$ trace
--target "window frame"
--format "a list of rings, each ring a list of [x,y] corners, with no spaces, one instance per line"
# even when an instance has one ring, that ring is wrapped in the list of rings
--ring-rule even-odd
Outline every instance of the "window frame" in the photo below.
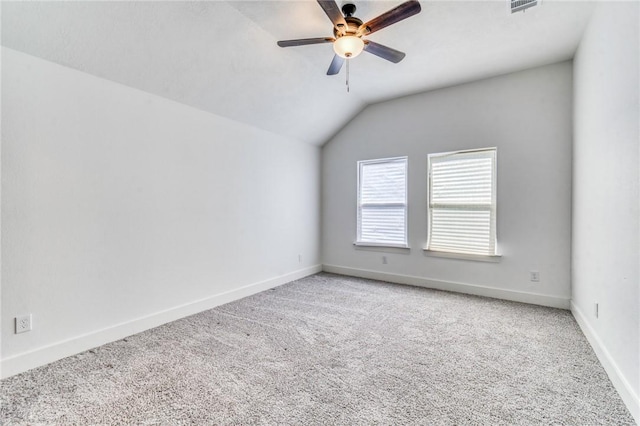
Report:
[[[497,147],[489,147],[487,148],[472,149],[428,154],[427,165],[427,242],[424,248],[425,253],[432,256],[484,261],[498,261],[502,257],[498,250],[497,225]],[[475,153],[486,153],[492,159],[491,204],[487,207],[477,203],[463,205],[466,210],[476,209],[490,212],[490,240],[493,239],[493,253],[472,253],[461,250],[457,251],[453,250],[449,250],[435,249],[431,247],[432,243],[433,217],[434,204],[432,201],[432,190],[433,186],[432,175],[432,158],[452,157],[462,155],[472,154]],[[439,206],[441,208],[447,204]]]
[[[357,186],[356,190],[357,194],[356,205],[357,214],[356,223],[356,240],[354,243],[355,246],[367,247],[409,248],[408,241],[408,156],[400,156],[396,157],[392,157],[357,161]],[[370,164],[391,163],[394,162],[400,162],[404,163],[404,172],[405,176],[404,187],[404,203],[367,203],[363,204],[361,200],[361,189],[363,167]],[[399,243],[372,241],[366,241],[362,239],[362,210],[363,206],[382,207],[400,207],[404,208],[404,243]]]

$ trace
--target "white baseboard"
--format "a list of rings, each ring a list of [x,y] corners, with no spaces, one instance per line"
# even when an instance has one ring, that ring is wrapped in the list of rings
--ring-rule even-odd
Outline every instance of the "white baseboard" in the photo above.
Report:
[[[338,274],[378,280],[422,287],[501,299],[551,307],[565,309],[570,309],[570,299],[553,296],[510,290],[496,288],[471,284],[429,279],[421,277],[390,273],[325,264],[322,271]]]
[[[182,318],[255,294],[322,271],[322,265],[316,265],[255,283],[199,300],[178,306],[140,318],[69,339],[0,360],[0,378],[5,378],[93,348],[161,325]]]
[[[578,324],[589,342],[618,393],[634,418],[637,424],[640,424],[640,399],[622,373],[594,329],[589,324],[586,317],[576,304],[572,300],[571,305],[571,311]]]

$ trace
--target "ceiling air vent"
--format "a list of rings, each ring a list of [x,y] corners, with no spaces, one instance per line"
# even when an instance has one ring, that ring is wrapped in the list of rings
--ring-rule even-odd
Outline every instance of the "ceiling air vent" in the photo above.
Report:
[[[513,13],[526,10],[528,8],[538,5],[540,2],[540,0],[507,0],[510,5],[511,14],[512,13]]]

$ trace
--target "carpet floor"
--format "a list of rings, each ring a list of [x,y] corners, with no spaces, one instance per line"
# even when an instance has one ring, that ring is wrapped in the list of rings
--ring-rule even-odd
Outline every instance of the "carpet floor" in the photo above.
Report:
[[[258,424],[307,425],[325,424],[524,425],[628,425],[635,424],[569,311],[322,273],[147,331],[0,381],[0,423],[4,425],[42,424],[235,425]]]

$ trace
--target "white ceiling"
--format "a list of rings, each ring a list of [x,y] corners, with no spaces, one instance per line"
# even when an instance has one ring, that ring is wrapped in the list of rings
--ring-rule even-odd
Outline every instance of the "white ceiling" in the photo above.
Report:
[[[351,92],[346,93],[344,68],[338,76],[325,76],[333,54],[331,44],[278,48],[276,40],[325,36],[332,36],[332,25],[315,0],[295,1],[263,1],[141,2],[2,2],[2,42],[4,46],[204,110],[305,142],[319,145],[325,142],[365,106],[383,100],[564,60],[572,58],[594,5],[590,2],[544,0],[542,5],[513,15],[508,12],[506,1],[421,1],[422,13],[370,35],[370,39],[405,52],[407,57],[396,65],[365,52],[351,61]],[[366,21],[394,7],[403,1],[356,1],[357,16]]]

